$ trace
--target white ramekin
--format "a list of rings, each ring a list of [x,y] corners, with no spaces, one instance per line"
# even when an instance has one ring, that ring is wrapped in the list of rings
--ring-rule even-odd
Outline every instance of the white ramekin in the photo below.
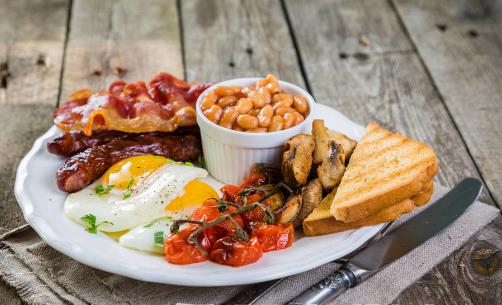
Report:
[[[228,129],[213,123],[206,118],[201,109],[200,105],[205,95],[209,92],[220,86],[246,86],[254,84],[261,78],[239,78],[218,83],[205,90],[199,97],[196,104],[197,122],[201,130],[203,152],[207,169],[212,176],[223,183],[238,185],[249,175],[249,171],[255,163],[280,163],[284,142],[293,136],[307,131],[307,128],[311,125],[312,115],[315,111],[315,102],[311,95],[305,90],[288,82],[280,81],[281,88],[287,93],[305,96],[309,104],[310,112],[303,122],[291,128],[281,131],[266,133],[247,133]]]

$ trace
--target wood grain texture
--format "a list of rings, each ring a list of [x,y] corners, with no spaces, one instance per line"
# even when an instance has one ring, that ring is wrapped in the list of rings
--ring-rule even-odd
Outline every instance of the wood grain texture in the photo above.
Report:
[[[444,261],[433,269],[414,284],[406,289],[392,302],[396,304],[412,304],[416,305],[427,304],[446,304],[450,305],[461,304],[500,304],[502,299],[502,243],[502,216],[499,216],[489,225],[475,235],[460,249],[452,254]],[[498,265],[493,272],[482,272],[490,267],[494,267]]]
[[[54,105],[58,91],[64,40],[66,32],[66,21],[68,1],[64,0],[36,1],[4,1],[0,2],[1,9],[0,14],[0,104],[43,104]]]
[[[405,1],[393,1],[408,32],[433,79],[443,99],[481,172],[484,179],[496,202],[502,204],[502,123],[502,3],[498,1]]]
[[[9,286],[5,283],[1,281],[0,282],[0,300],[2,305],[22,305],[23,303],[21,299],[18,295],[15,289]]]
[[[282,9],[279,1],[226,1],[188,0],[181,3],[186,71],[188,80],[200,80],[216,82],[239,77],[264,76],[268,73],[273,73],[281,79],[303,86],[304,82],[298,63],[294,47]]]
[[[97,0],[77,0],[73,2],[72,17],[65,61],[61,98],[60,102],[64,102],[69,94],[82,88],[89,88],[93,90],[106,89],[110,82],[119,79],[123,79],[127,81],[149,81],[157,72],[166,71],[179,77],[183,77],[183,69],[178,15],[175,0],[152,0],[146,4],[140,1],[128,0],[107,1]]]
[[[0,20],[0,121],[2,125],[0,140],[0,181],[2,188],[0,195],[0,235],[24,223],[24,220],[13,193],[13,188],[17,164],[31,146],[34,140],[51,125],[51,113],[57,102],[66,28],[68,1],[64,0],[51,0],[49,1],[1,1]]]
[[[22,214],[14,197],[13,190],[16,170],[18,163],[31,146],[34,140],[51,125],[51,112],[57,101],[63,54],[68,6],[68,0],[27,1],[11,0],[7,1],[3,0],[0,5],[0,120],[2,127],[0,134],[0,183],[2,187],[0,194],[0,235],[24,223]],[[15,290],[0,281],[0,303],[7,305],[19,305],[23,304]]]
[[[440,169],[437,179],[443,185],[452,186],[466,176],[480,177],[477,170],[435,89],[415,52],[410,49],[410,43],[403,30],[394,11],[387,1],[324,1],[308,2],[297,0],[286,0],[286,7],[298,45],[312,91],[317,102],[332,106],[357,122],[364,124],[370,121],[377,121],[387,128],[400,131],[405,134],[430,144],[436,151],[440,164]],[[358,41],[361,35],[367,35],[369,42],[368,46]],[[481,200],[492,204],[491,197],[484,193]],[[315,30],[311,24],[317,24]]]

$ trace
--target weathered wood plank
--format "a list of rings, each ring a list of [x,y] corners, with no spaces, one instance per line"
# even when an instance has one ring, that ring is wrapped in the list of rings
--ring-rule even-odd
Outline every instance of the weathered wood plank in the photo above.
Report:
[[[416,305],[425,304],[500,304],[502,297],[502,245],[502,216],[498,216],[494,221],[471,238],[462,248],[455,252],[416,283],[405,290],[392,303],[399,304],[412,304]]]
[[[0,301],[1,299],[3,305],[19,305],[23,304],[22,300],[21,299],[18,295],[15,289],[11,287],[4,283],[4,282],[0,281]]]
[[[55,98],[59,87],[59,80],[63,50],[63,45],[66,32],[66,23],[68,0],[52,0],[50,1],[1,1],[0,20],[0,104],[43,104],[54,105]]]
[[[181,2],[182,8],[183,33],[187,79],[192,80],[196,79],[200,80],[217,82],[238,77],[263,76],[268,73],[274,73],[281,79],[304,86],[304,82],[298,63],[295,51],[279,1],[224,1],[190,0]]]
[[[395,5],[411,38],[415,44],[418,52],[423,59],[442,97],[483,176],[487,185],[496,201],[502,205],[502,130],[501,126],[502,108],[502,3],[498,1],[394,1]]]
[[[87,87],[95,90],[107,88],[108,84],[114,80],[121,79],[132,81],[143,80],[148,81],[157,73],[161,71],[167,71],[179,77],[183,77],[183,68],[178,15],[175,0],[164,1],[160,0],[149,1],[147,5],[141,1],[127,0],[107,1],[95,0],[91,1],[81,0],[76,0],[73,5],[70,32],[65,60],[63,80],[63,88],[60,102],[64,102],[71,92]]]
[[[420,139],[434,147],[440,161],[439,182],[450,187],[466,176],[480,177],[478,172],[435,89],[415,52],[411,50],[409,42],[392,8],[387,1],[329,1],[308,2],[296,0],[286,0],[286,6],[311,88],[317,102],[331,105],[354,120],[363,124],[372,120],[382,123],[385,127],[401,131],[405,134]],[[359,35],[368,35],[369,44],[353,42],[359,40]],[[485,192],[481,200],[491,203],[491,198]],[[317,28],[313,31],[312,24],[316,24]],[[364,23],[363,27],[353,23]]]
[[[13,193],[13,186],[18,162],[31,146],[34,140],[51,125],[51,112],[57,101],[66,30],[67,11],[69,2],[65,0],[35,1],[20,1],[1,1],[0,20],[0,121],[2,125],[0,140],[0,182],[2,189],[0,193],[0,235],[24,222],[22,215]]]
[[[0,1],[0,61],[0,121],[2,125],[0,140],[0,182],[3,190],[0,194],[0,235],[24,223],[22,215],[13,194],[13,187],[17,165],[19,161],[39,135],[51,125],[50,114],[57,102],[66,28],[68,1],[64,0],[36,1],[13,1]],[[0,299],[2,304],[11,305],[20,305],[22,302],[15,290],[0,281]]]

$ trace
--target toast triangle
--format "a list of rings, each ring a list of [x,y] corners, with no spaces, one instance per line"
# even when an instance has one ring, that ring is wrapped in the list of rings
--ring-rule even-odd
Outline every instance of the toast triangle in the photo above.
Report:
[[[336,189],[329,193],[303,222],[303,231],[306,236],[314,236],[344,231],[377,224],[394,220],[404,214],[412,211],[415,207],[424,205],[430,200],[434,187],[431,179],[418,194],[411,198],[404,200],[384,209],[377,213],[360,219],[356,221],[348,223],[336,220],[330,212],[330,205],[336,193]]]
[[[377,213],[397,203],[413,197],[429,185],[432,178],[436,173],[438,168],[438,162],[433,149],[424,143],[405,137],[399,133],[395,133],[385,130],[375,123],[369,123],[364,135],[357,145],[350,159],[349,163],[330,207],[330,211],[336,220],[344,222],[353,222]]]

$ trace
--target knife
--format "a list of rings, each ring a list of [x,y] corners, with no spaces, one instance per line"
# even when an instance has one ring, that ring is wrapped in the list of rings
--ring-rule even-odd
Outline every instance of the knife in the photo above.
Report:
[[[466,178],[457,185],[434,204],[406,222],[390,233],[371,244],[365,249],[355,255],[344,265],[340,269],[319,282],[289,302],[288,305],[307,305],[322,304],[338,296],[348,289],[353,287],[372,276],[377,272],[414,249],[439,232],[457,219],[480,195],[482,188],[482,183],[474,178]]]

